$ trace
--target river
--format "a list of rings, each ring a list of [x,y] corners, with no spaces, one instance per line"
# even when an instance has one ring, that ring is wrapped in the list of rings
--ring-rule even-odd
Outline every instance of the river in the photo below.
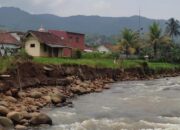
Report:
[[[68,107],[52,109],[48,114],[53,118],[54,126],[50,127],[46,127],[36,129],[38,130],[152,130],[180,130],[180,77],[174,78],[169,78],[147,81],[132,81],[122,82],[111,84],[112,88],[101,93],[95,93],[78,97],[78,98],[73,100],[74,108],[68,108]]]

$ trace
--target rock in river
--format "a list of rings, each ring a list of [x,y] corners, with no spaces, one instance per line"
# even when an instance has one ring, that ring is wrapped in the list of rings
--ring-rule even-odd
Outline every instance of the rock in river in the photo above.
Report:
[[[41,113],[37,115],[31,118],[33,119],[30,120],[30,124],[36,126],[43,124],[53,125],[52,124],[52,120],[48,115]]]
[[[0,125],[4,127],[5,128],[13,128],[14,127],[13,123],[9,118],[5,117],[0,117]]]
[[[16,125],[15,128],[17,130],[27,130],[27,127],[22,125]]]
[[[2,116],[6,116],[7,115],[9,111],[8,108],[4,107],[5,106],[0,106],[0,115]]]
[[[23,117],[22,113],[18,112],[11,112],[7,114],[7,117],[13,121],[15,123],[19,123],[23,118]]]

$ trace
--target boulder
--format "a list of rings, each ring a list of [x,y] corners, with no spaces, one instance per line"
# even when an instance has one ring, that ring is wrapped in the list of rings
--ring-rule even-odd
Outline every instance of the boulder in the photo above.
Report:
[[[10,102],[15,103],[17,103],[17,99],[11,96],[6,96],[5,99]]]
[[[74,81],[74,77],[73,76],[65,78],[70,81],[72,83]]]
[[[10,96],[12,96],[12,92],[10,90],[6,92],[5,95]]]
[[[26,97],[27,94],[24,92],[18,92],[18,97],[21,98]]]
[[[46,100],[46,103],[51,103],[51,96],[43,96],[42,98]]]
[[[14,127],[13,123],[9,118],[5,117],[0,117],[0,125],[5,128],[13,128]]]
[[[60,94],[52,94],[51,96],[51,100],[53,104],[57,104],[66,102],[66,100],[65,96],[64,96]]]
[[[23,119],[20,121],[20,125],[21,123],[23,125],[28,123],[28,120],[27,119]]]
[[[80,86],[84,88],[88,88],[89,86],[89,84],[85,83],[81,83]]]
[[[15,128],[15,130],[27,130],[28,128],[26,126],[20,125],[16,125]]]
[[[111,88],[110,85],[106,85],[102,88],[106,89],[110,89]]]
[[[5,101],[0,101],[0,105],[3,106],[8,107],[8,103]]]
[[[83,95],[81,94],[86,94],[87,92],[87,90],[85,88],[78,86],[74,87],[72,87],[71,90],[74,94]]]
[[[7,114],[7,117],[13,121],[15,123],[19,123],[23,118],[23,114],[19,112],[11,112]]]
[[[4,107],[5,106],[0,106],[0,115],[2,116],[6,116],[9,112],[8,108]]]
[[[33,98],[37,99],[42,97],[42,93],[40,92],[32,92],[30,95],[31,98]]]
[[[80,85],[82,83],[81,80],[77,80],[75,81],[76,85]]]
[[[18,89],[14,88],[12,89],[11,90],[12,96],[15,97],[16,97],[19,91]]]
[[[22,112],[23,119],[27,119],[28,120],[32,118],[31,114],[27,112]],[[21,121],[20,120],[20,122],[21,122]]]
[[[103,91],[102,88],[99,88],[94,90],[96,91],[94,92],[99,93]]]
[[[52,125],[52,120],[48,115],[41,113],[37,115],[32,117],[31,121],[30,119],[30,124],[34,126],[39,126],[37,125],[45,124]]]

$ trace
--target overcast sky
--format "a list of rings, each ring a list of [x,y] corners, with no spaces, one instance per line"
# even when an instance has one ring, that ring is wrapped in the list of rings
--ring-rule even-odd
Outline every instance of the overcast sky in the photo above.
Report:
[[[167,19],[171,17],[174,17],[180,20],[180,0],[0,0],[0,5],[1,7],[5,6],[9,6],[18,7],[22,9],[31,13],[39,14],[44,13],[53,14],[61,16],[83,15],[92,15],[109,16],[116,17],[137,15],[139,11],[139,8],[141,8],[141,12],[142,16],[145,16],[150,18],[163,19]]]

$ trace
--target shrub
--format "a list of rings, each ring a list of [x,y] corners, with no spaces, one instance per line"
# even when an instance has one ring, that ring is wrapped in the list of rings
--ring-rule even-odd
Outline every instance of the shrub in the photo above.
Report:
[[[15,56],[16,61],[22,62],[23,61],[29,61],[33,59],[33,57],[28,54],[24,49],[21,49]]]
[[[80,51],[79,49],[75,51],[75,58],[79,59],[82,58],[82,54],[81,49]]]
[[[119,55],[119,53],[104,53],[96,52],[93,52],[89,53],[83,53],[83,58],[88,59],[114,59],[118,57]]]

